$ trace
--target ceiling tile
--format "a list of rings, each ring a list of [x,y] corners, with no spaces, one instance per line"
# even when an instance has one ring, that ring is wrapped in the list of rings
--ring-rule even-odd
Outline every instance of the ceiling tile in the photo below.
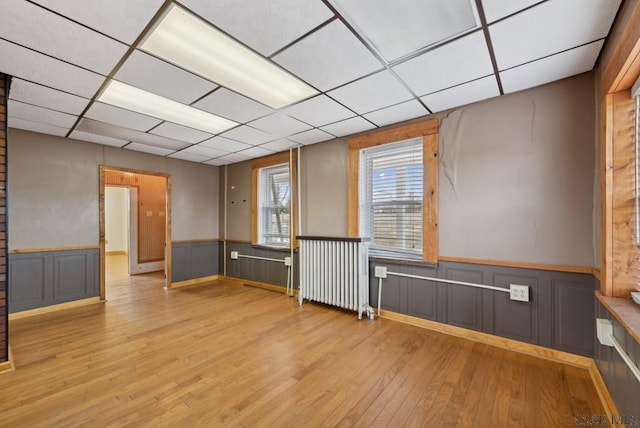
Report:
[[[339,137],[345,136],[353,134],[375,128],[375,126],[361,117],[356,117],[332,124],[321,127],[323,128],[321,129],[332,134]]]
[[[237,153],[238,154],[250,157],[251,158],[256,158],[264,156],[266,156],[274,154],[274,151],[265,149],[266,148],[258,147],[251,147],[253,148],[246,149]]]
[[[406,84],[419,96],[434,92],[494,73],[484,36],[481,30],[444,45],[392,68]]]
[[[334,136],[326,132],[319,129],[312,129],[298,134],[292,135],[287,138],[298,143],[307,145],[329,140],[335,138]]]
[[[411,99],[413,96],[396,78],[390,71],[385,70],[329,92],[330,96],[360,114],[369,112],[401,102]]]
[[[251,127],[244,125],[235,128],[222,134],[223,137],[228,138],[249,144],[256,145],[262,144],[273,140],[277,139],[277,137],[267,133]]]
[[[41,7],[25,1],[12,1],[4,3],[0,17],[0,37],[14,42],[21,45],[105,75],[109,74],[127,50],[127,45],[123,44],[48,11]]]
[[[69,129],[42,123],[35,122],[22,119],[9,117],[8,120],[8,124],[9,128],[13,128],[31,131],[46,134],[58,136],[65,136]]]
[[[136,87],[188,105],[217,87],[217,85],[211,82],[143,52],[136,50],[123,64],[115,75],[115,79]]]
[[[428,46],[444,41],[462,33],[478,27],[478,23],[473,2],[468,0],[404,0],[400,3],[384,0],[369,0],[365,2],[361,2],[350,0],[330,0],[337,6],[341,13],[359,33],[371,43],[382,56],[389,62],[399,59]]]
[[[275,61],[308,83],[323,91],[331,89],[351,81],[382,68],[381,64],[368,50],[340,21],[336,20],[308,36],[274,57]]]
[[[214,1],[200,0],[183,0],[182,3],[232,36],[266,56],[270,55],[327,20],[333,17],[333,13],[320,1],[314,0],[272,0],[266,1],[244,0],[218,0]]]
[[[310,99],[299,103],[284,110],[286,114],[316,127],[342,120],[355,116],[356,114],[340,104],[325,95],[320,95]]]
[[[86,113],[85,117],[140,131],[146,131],[163,122],[159,119],[155,118],[131,111],[99,102],[95,102]]]
[[[433,112],[437,112],[464,105],[473,103],[482,100],[498,96],[500,95],[499,89],[496,80],[494,76],[491,76],[480,79],[422,97],[421,99]]]
[[[100,135],[83,132],[75,130],[68,136],[71,138],[88,142],[111,146],[116,147],[121,147],[128,143],[128,141],[124,140],[107,137]]]
[[[221,88],[199,101],[193,104],[193,106],[209,112],[238,122],[245,123],[260,117],[265,116],[273,112],[274,110],[259,103],[229,90],[225,88]]]
[[[274,136],[279,137],[284,137],[299,132],[310,129],[310,126],[298,120],[281,113],[275,113],[271,115],[249,123],[250,127],[251,126],[269,133]]]
[[[168,157],[184,160],[188,161],[197,162],[201,163],[210,159],[210,157],[200,155],[192,153],[187,152],[183,150],[184,151],[177,152],[170,155]]]
[[[149,134],[144,132],[138,131],[91,119],[83,118],[76,128],[76,130],[105,136],[113,138],[142,143],[148,145],[170,149],[172,152],[189,146],[189,143],[187,143],[165,137]]]
[[[199,144],[200,146],[204,146],[209,147],[227,152],[234,152],[245,149],[251,147],[251,145],[228,139],[220,136],[216,136]]]
[[[215,166],[221,166],[233,163],[232,161],[228,159],[218,158],[216,159],[214,159],[204,162],[204,164]]]
[[[568,77],[591,70],[593,67],[604,41],[599,41],[587,45],[557,54],[552,56],[501,72],[500,75],[505,94],[525,89]]]
[[[271,142],[261,145],[260,147],[276,152],[280,152],[287,151],[291,148],[295,148],[298,144],[292,141],[285,139],[275,141]]]
[[[105,79],[100,75],[80,68],[0,39],[0,69],[3,73],[78,95],[91,99]]]
[[[212,137],[212,135],[195,129],[179,125],[169,122],[164,122],[150,131],[149,133],[191,143],[196,143]]]
[[[483,8],[487,22],[490,23],[528,7],[541,2],[540,0],[511,0],[507,1],[501,0],[482,0]]]
[[[429,114],[429,113],[420,102],[414,99],[402,103],[366,114],[364,117],[379,126],[383,126],[400,122]]]
[[[173,150],[137,143],[131,143],[125,147],[126,149],[138,151],[152,154],[161,156],[165,156],[173,152]]]
[[[15,78],[12,79],[9,97],[14,100],[19,101],[70,114],[79,115],[90,101],[88,99],[80,97],[23,80]]]
[[[216,159],[219,162],[232,163],[241,162],[247,160],[251,158],[250,156],[244,155],[237,153],[233,153]],[[212,163],[206,162],[210,165]]]
[[[46,124],[69,129],[73,126],[77,119],[77,116],[67,114],[17,101],[9,100],[7,111],[10,118],[12,117]]]
[[[98,31],[111,36],[128,44],[132,44],[163,3],[163,0],[146,0],[142,1],[120,0],[111,0],[107,1],[101,0],[35,0],[35,2],[88,26],[94,28]]]
[[[200,145],[195,145],[187,148],[183,150],[183,152],[190,153],[202,156],[206,156],[207,159],[219,157],[226,155],[228,152]]]
[[[498,67],[503,70],[568,49],[606,37],[620,4],[620,0],[603,1],[599,0],[565,0],[561,1],[549,1],[532,8],[524,12],[490,26],[489,29]]]

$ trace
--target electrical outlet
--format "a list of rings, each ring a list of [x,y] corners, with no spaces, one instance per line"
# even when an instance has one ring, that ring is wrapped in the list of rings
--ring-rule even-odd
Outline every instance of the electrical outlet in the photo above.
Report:
[[[284,258],[284,265],[287,266],[292,266],[292,258],[289,256]]]
[[[238,252],[236,251],[231,251],[230,256],[231,259],[234,260],[238,259]]]
[[[527,302],[529,301],[529,286],[525,285],[510,284],[510,298],[511,300]]]
[[[387,278],[387,268],[384,266],[375,266],[375,277],[380,278]]]

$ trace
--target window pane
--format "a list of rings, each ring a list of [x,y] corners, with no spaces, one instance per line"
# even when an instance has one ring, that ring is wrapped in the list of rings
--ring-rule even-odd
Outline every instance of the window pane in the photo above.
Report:
[[[290,241],[290,198],[291,196],[289,178],[289,168],[287,163],[270,167],[260,169],[259,192],[260,198],[259,202],[260,208],[259,214],[260,218],[259,242],[267,245],[284,246],[288,246]]]
[[[423,170],[422,138],[362,150],[361,187],[360,197],[361,205],[361,231],[367,231],[372,241],[371,250],[397,251],[410,256],[418,256],[422,254],[422,229],[424,176]]]

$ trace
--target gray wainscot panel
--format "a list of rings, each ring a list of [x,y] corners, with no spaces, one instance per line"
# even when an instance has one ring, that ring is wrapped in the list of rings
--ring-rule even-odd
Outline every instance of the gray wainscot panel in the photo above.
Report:
[[[528,285],[530,292],[530,302],[510,301],[508,293],[409,278],[390,276],[383,281],[382,300],[382,309],[530,343],[588,356],[593,356],[593,305],[596,282],[591,275],[453,262],[440,262],[437,266],[406,263],[398,261],[374,258],[370,262],[370,300],[377,308],[378,288],[378,279],[374,277],[375,266],[387,266],[387,271],[489,285],[509,290],[510,284]]]
[[[188,242],[172,243],[172,282],[176,282],[199,278],[216,275],[219,273],[219,242],[213,240],[204,242]]]
[[[267,258],[279,260],[284,260],[284,258],[290,256],[290,251],[285,249],[279,249],[257,246],[247,243],[241,243],[227,242],[226,247],[226,262],[227,276],[270,284],[285,287],[287,283],[287,267],[281,262],[257,259],[253,257]],[[298,280],[297,261],[297,252],[294,252],[294,285],[297,289]],[[246,256],[236,259],[231,259],[230,255],[232,251],[237,251],[240,256]]]
[[[19,254],[9,254],[9,312],[13,313],[93,297],[99,296],[99,249],[87,249],[85,250],[55,251]]]
[[[630,426],[640,425],[640,384],[631,371],[614,348],[606,346],[600,344],[595,333],[593,337],[595,352],[596,363],[620,414]],[[640,367],[640,346],[624,327],[618,322],[599,300],[595,298],[595,318],[601,318],[611,320],[615,337],[635,363]]]

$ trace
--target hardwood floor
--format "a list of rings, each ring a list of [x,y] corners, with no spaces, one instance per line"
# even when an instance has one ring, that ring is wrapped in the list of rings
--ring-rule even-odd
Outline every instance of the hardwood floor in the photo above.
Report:
[[[574,415],[601,415],[603,411],[587,371],[383,319],[358,321],[354,314],[314,304],[299,306],[295,300],[274,292],[226,283],[165,291],[160,273],[133,277],[113,276],[110,269],[108,277],[107,302],[10,322],[10,340],[17,370],[0,376],[0,427],[71,426],[323,426],[540,427],[575,426]]]

